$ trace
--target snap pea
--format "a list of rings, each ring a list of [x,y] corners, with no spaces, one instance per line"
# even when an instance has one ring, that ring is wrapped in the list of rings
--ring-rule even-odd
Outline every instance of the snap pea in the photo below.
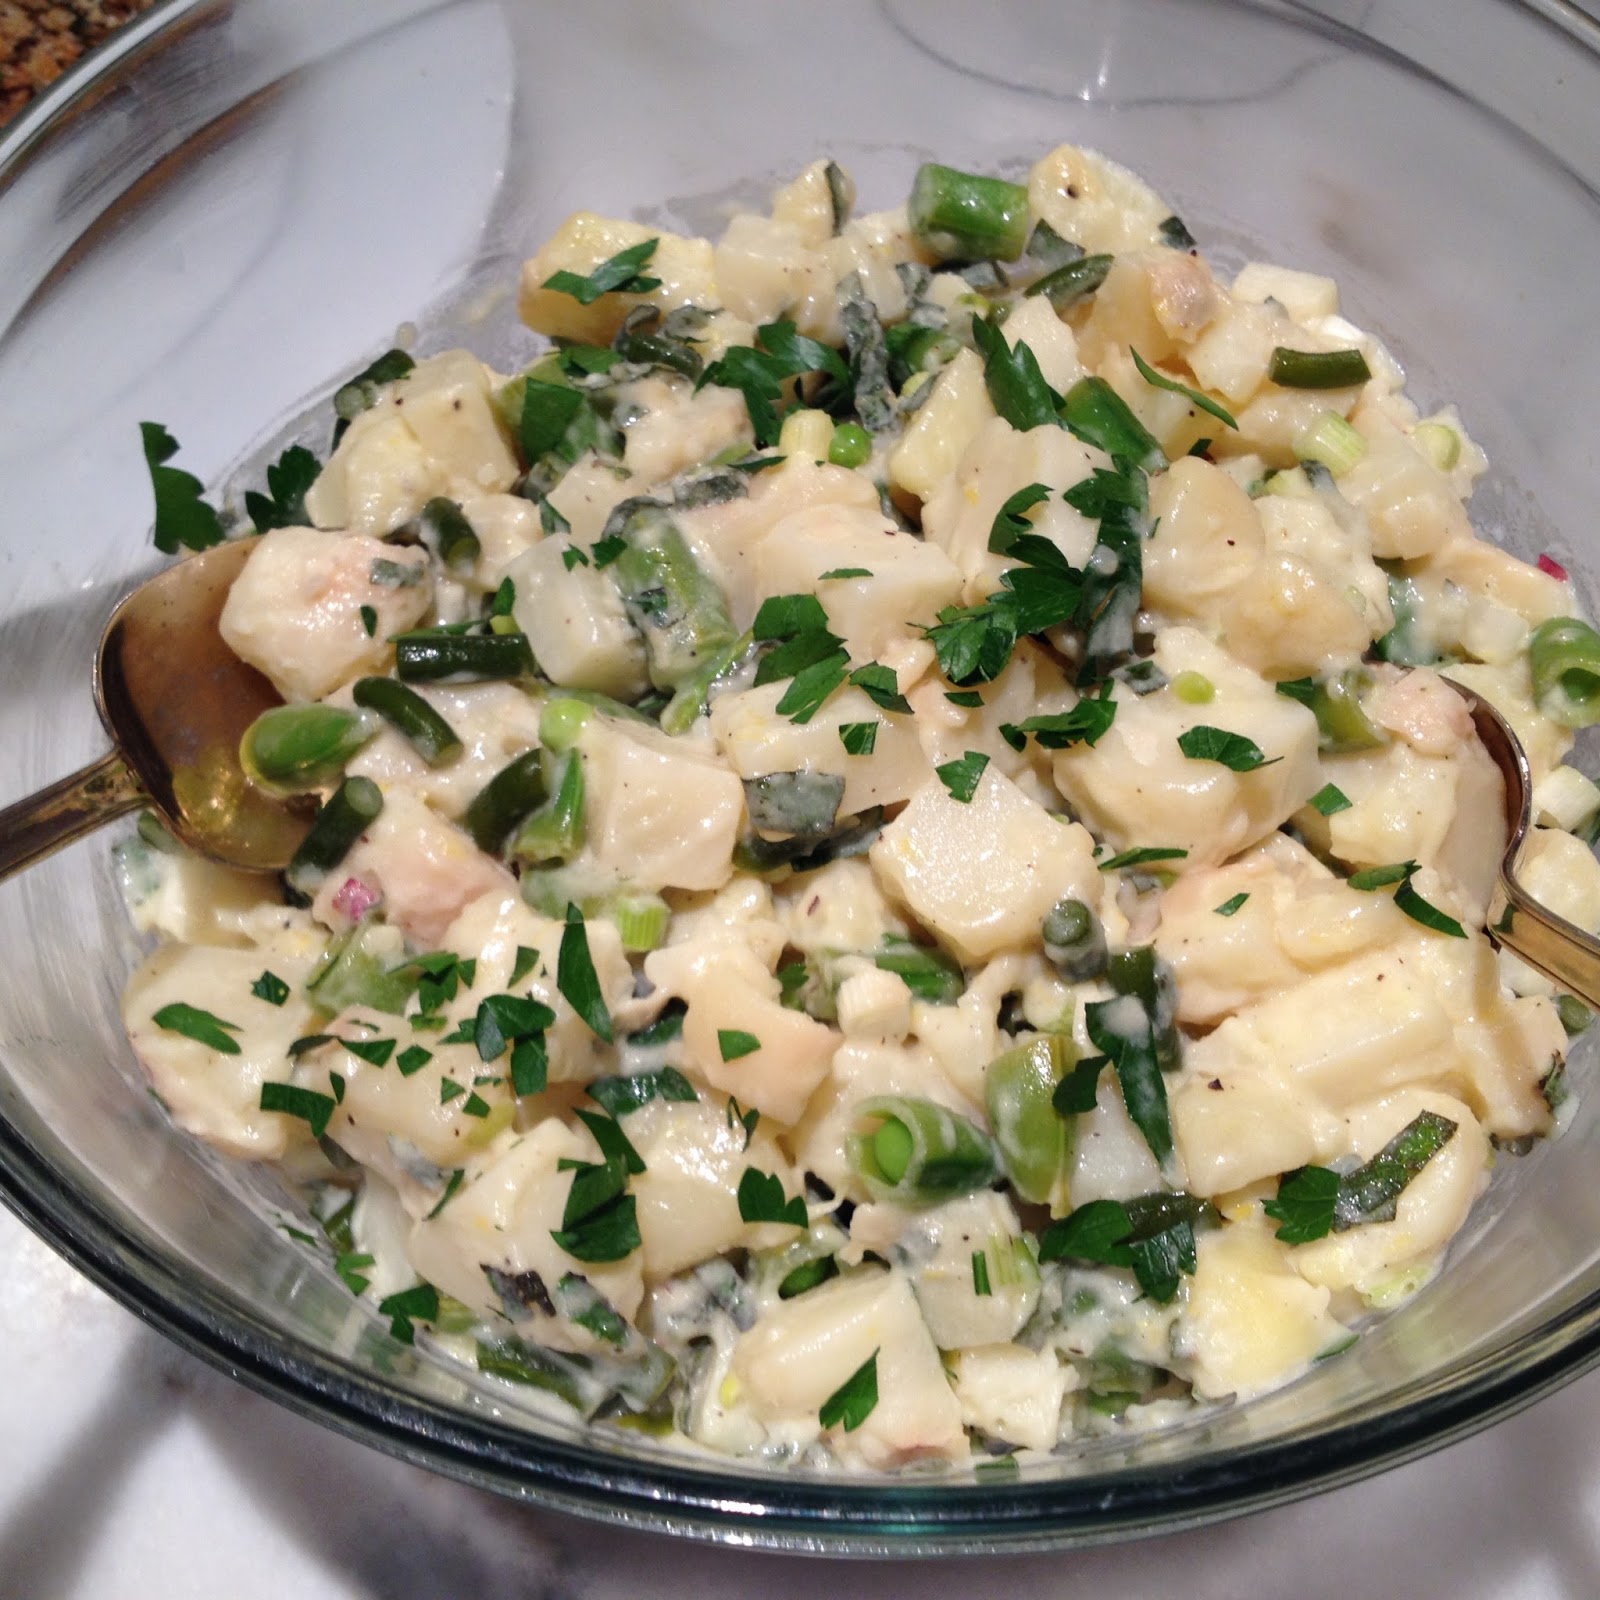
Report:
[[[581,757],[575,752],[570,752],[561,760],[554,795],[526,818],[517,831],[510,848],[510,854],[516,860],[531,864],[570,859],[582,848],[585,831],[585,782]]]
[[[625,502],[607,523],[607,535],[621,536],[626,547],[611,568],[629,614],[645,640],[650,679],[658,689],[675,690],[708,662],[733,645],[738,637],[720,590],[701,568],[665,507],[653,502]]]
[[[436,768],[450,764],[458,758],[464,748],[461,739],[442,715],[412,689],[392,678],[372,676],[357,680],[351,692],[356,705],[377,713],[413,747],[429,767]]]
[[[537,669],[525,634],[518,632],[475,635],[427,632],[399,635],[395,640],[397,675],[404,681],[438,681],[442,680],[481,681],[508,680],[532,675]]]
[[[857,1109],[858,1125],[848,1139],[848,1152],[852,1167],[874,1197],[919,1209],[990,1185],[999,1174],[998,1154],[989,1136],[968,1119],[934,1102],[912,1096],[883,1096],[863,1101]]]
[[[347,761],[380,731],[376,718],[329,704],[281,705],[265,711],[252,722],[240,741],[240,763],[251,780],[263,787],[283,792],[297,792],[320,787],[341,775]]]
[[[1029,235],[1027,190],[1021,186],[996,178],[967,173],[940,164],[926,163],[916,173],[908,205],[910,224],[919,241],[939,258],[972,261],[990,259],[1013,261],[1023,253]]]
[[[1096,913],[1084,901],[1068,898],[1057,903],[1045,918],[1041,931],[1046,956],[1067,979],[1075,982],[1093,980],[1105,972],[1109,958],[1103,927]]]
[[[985,1071],[986,1114],[1006,1173],[1017,1193],[1028,1202],[1048,1204],[1065,1199],[1065,1184],[1074,1143],[1074,1123],[1058,1114],[1052,1103],[1057,1084],[1076,1063],[1076,1052],[1070,1038],[1059,1033],[1039,1036],[996,1057]]]
[[[498,772],[470,803],[462,819],[465,828],[479,848],[490,854],[497,854],[514,828],[545,801],[548,791],[543,777],[541,751],[536,748],[523,753]]]
[[[481,550],[479,538],[459,505],[449,498],[440,496],[429,500],[423,507],[419,519],[425,534],[429,536],[445,566],[458,569],[471,567],[477,560]]]
[[[284,874],[290,888],[300,895],[313,895],[329,872],[338,866],[360,835],[382,813],[383,795],[377,785],[364,776],[345,779],[318,812],[309,832],[293,856]]]
[[[1570,617],[1548,619],[1535,629],[1527,645],[1535,702],[1542,713],[1563,726],[1582,729],[1600,720],[1600,635],[1586,623]]]

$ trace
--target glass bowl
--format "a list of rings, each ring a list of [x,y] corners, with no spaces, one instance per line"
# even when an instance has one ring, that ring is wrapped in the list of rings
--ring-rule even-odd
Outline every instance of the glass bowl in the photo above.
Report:
[[[155,567],[137,421],[161,419],[183,443],[182,463],[213,483],[414,320],[423,351],[461,341],[506,366],[530,348],[512,304],[517,263],[577,205],[703,231],[821,153],[850,166],[868,208],[899,199],[922,158],[1013,171],[1064,139],[1105,150],[1152,181],[1224,268],[1256,253],[1338,277],[1350,315],[1391,342],[1424,409],[1454,399],[1494,463],[1474,505],[1476,522],[1526,556],[1548,549],[1580,575],[1600,572],[1592,418],[1600,413],[1600,366],[1588,357],[1600,236],[1600,32],[1560,0],[1287,4],[1260,0],[1062,0],[972,7],[954,0],[747,6],[398,0],[172,0],[129,27],[0,138],[0,750],[0,803],[62,775],[104,748],[88,694],[93,644],[116,595]],[[174,1133],[144,1084],[118,1023],[118,990],[138,952],[98,838],[0,889],[0,1194],[96,1282],[189,1349],[302,1414],[470,1483],[617,1522],[787,1549],[906,1553],[1016,1549],[1127,1537],[1257,1509],[1369,1474],[1485,1425],[1600,1360],[1600,1187],[1592,1181],[1600,1097],[1585,1097],[1566,1136],[1500,1168],[1442,1277],[1341,1356],[1280,1393],[1133,1439],[1096,1441],[1000,1482],[826,1479],[689,1456],[646,1439],[586,1430],[444,1362],[394,1344],[370,1310],[275,1225],[271,1184]]]

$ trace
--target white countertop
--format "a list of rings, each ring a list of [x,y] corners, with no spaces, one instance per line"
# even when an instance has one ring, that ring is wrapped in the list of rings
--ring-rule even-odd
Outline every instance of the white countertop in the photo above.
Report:
[[[810,1600],[820,1579],[852,1600],[901,1600],[909,1578],[902,1563],[828,1563],[715,1549],[528,1509],[401,1464],[294,1417],[185,1355],[123,1311],[0,1212],[0,1600],[621,1600]],[[1171,1594],[1187,1600],[1356,1600],[1448,1596],[1450,1600],[1596,1600],[1600,1584],[1600,1372],[1473,1440],[1354,1488],[1212,1529],[1082,1553],[924,1564],[913,1578],[923,1600],[1048,1600],[1071,1593],[1120,1600]]]

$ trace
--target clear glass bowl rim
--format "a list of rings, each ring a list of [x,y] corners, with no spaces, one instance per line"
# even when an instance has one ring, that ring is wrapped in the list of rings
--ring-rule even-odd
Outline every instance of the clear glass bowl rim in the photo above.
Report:
[[[91,1187],[77,1185],[0,1112],[0,1198],[29,1228],[111,1297],[194,1356],[310,1420],[388,1453],[477,1487],[609,1523],[740,1546],[826,1555],[915,1556],[1057,1549],[1170,1532],[1270,1508],[1377,1474],[1486,1429],[1600,1364],[1600,1286],[1490,1357],[1463,1363],[1395,1404],[1373,1405],[1341,1421],[1205,1459],[1061,1479],[967,1484],[754,1478],[714,1464],[647,1462],[528,1431],[423,1400],[292,1339],[185,1272],[183,1262],[104,1207]],[[10,186],[37,144],[184,27],[226,0],[159,0],[39,96],[0,137],[0,195]],[[1556,0],[1503,0],[1565,32],[1577,49],[1600,50],[1595,24]]]

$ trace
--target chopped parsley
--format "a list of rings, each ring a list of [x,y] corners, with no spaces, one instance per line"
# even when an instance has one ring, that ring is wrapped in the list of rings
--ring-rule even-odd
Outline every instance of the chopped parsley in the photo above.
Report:
[[[720,1029],[717,1034],[719,1050],[723,1061],[730,1062],[760,1051],[761,1041],[757,1036],[744,1030],[732,1029]]]
[[[174,555],[181,546],[197,551],[215,545],[225,537],[218,512],[202,497],[202,484],[190,473],[165,464],[180,448],[175,438],[160,423],[140,422],[144,453],[151,478],[155,501],[154,542],[159,551]]]
[[[1249,893],[1240,891],[1213,909],[1215,914],[1224,917],[1232,917],[1250,898]]]
[[[656,1099],[686,1103],[698,1101],[699,1096],[694,1087],[678,1069],[668,1066],[646,1073],[598,1079],[588,1085],[587,1094],[605,1108],[614,1118],[618,1118]]]
[[[322,1139],[338,1102],[332,1096],[284,1082],[268,1081],[261,1084],[258,1104],[261,1110],[280,1113],[303,1120],[307,1123],[314,1138]]]
[[[275,1007],[281,1007],[289,997],[290,989],[287,983],[269,970],[264,970],[251,986],[251,992],[254,996]]]
[[[1025,513],[1049,498],[1051,492],[1048,486],[1035,481],[1008,497],[1001,507],[992,524],[988,542],[989,551],[1003,556],[1008,553],[1018,537],[1031,533],[1034,525]]]
[[[1040,747],[1047,749],[1063,749],[1082,743],[1092,746],[1109,730],[1115,718],[1117,705],[1109,696],[1108,682],[1098,697],[1084,697],[1069,712],[1034,716],[1018,724],[1004,724],[1000,731],[1015,748],[1021,749],[1028,735],[1032,735]]]
[[[1080,1260],[1132,1268],[1141,1289],[1152,1300],[1165,1305],[1176,1297],[1182,1276],[1196,1272],[1195,1222],[1214,1217],[1208,1203],[1186,1194],[1157,1192],[1125,1201],[1094,1200],[1048,1225],[1040,1239],[1040,1261]]]
[[[569,295],[587,307],[609,292],[644,294],[660,286],[660,280],[642,275],[640,270],[651,260],[659,243],[659,238],[651,238],[618,252],[584,276],[565,270],[558,271],[544,281],[542,287]]]
[[[1351,808],[1353,803],[1335,784],[1329,781],[1307,803],[1322,816],[1327,817]]]
[[[599,1164],[579,1163],[573,1169],[573,1179],[563,1214],[562,1228],[551,1235],[557,1245],[575,1258],[592,1264],[621,1260],[640,1246],[635,1197],[626,1193],[627,1164],[615,1156]]]
[[[390,1333],[395,1339],[404,1344],[414,1344],[414,1321],[433,1321],[439,1316],[440,1300],[438,1289],[424,1282],[385,1298],[378,1304],[379,1313],[391,1319]]]
[[[162,1007],[153,1014],[152,1021],[160,1028],[189,1038],[222,1054],[236,1055],[241,1053],[241,1046],[230,1035],[239,1031],[239,1025],[225,1020],[210,1012],[183,1002],[173,1002]]]
[[[1183,754],[1191,760],[1215,762],[1237,773],[1248,773],[1276,763],[1281,757],[1268,759],[1258,745],[1247,737],[1212,726],[1201,724],[1187,730],[1179,736],[1177,742]]]
[[[321,464],[315,454],[302,445],[289,446],[266,470],[267,494],[247,490],[244,496],[245,509],[259,533],[276,528],[305,526],[309,520],[305,505],[305,496],[320,474]]]
[[[860,567],[841,567],[828,570],[820,574],[818,581],[846,580],[873,577],[872,570]]]
[[[583,915],[575,905],[568,904],[558,957],[557,989],[594,1034],[609,1044],[613,1038],[612,1022],[602,993],[590,950]]]
[[[515,951],[514,963],[507,981],[507,988],[514,988],[532,973],[540,961],[540,951],[519,944]]]
[[[935,772],[953,799],[964,804],[972,800],[990,758],[981,752],[968,751],[961,757],[936,767]]]
[[[1135,349],[1130,348],[1130,353],[1137,369],[1146,382],[1157,388],[1185,396],[1194,405],[1224,423],[1227,427],[1238,430],[1237,420],[1221,405],[1199,391],[1170,377],[1147,364]]]
[[[776,1223],[804,1228],[809,1225],[809,1215],[803,1195],[786,1199],[781,1179],[752,1167],[744,1170],[738,1186],[737,1197],[741,1220],[747,1223]]]
[[[840,724],[838,731],[841,743],[849,755],[871,755],[874,751],[880,723],[876,721],[865,721]]]
[[[396,1041],[391,1038],[360,1040],[346,1039],[341,1041],[345,1050],[363,1060],[377,1067],[384,1067],[391,1057],[396,1047]]]
[[[898,689],[898,679],[892,669],[879,663],[869,663],[850,672],[849,681],[852,686],[859,688],[881,709],[892,712],[910,713],[910,704]]]
[[[823,1429],[841,1425],[846,1433],[853,1432],[865,1422],[878,1403],[877,1349],[871,1356],[832,1394],[824,1401],[819,1411],[819,1421]]]

